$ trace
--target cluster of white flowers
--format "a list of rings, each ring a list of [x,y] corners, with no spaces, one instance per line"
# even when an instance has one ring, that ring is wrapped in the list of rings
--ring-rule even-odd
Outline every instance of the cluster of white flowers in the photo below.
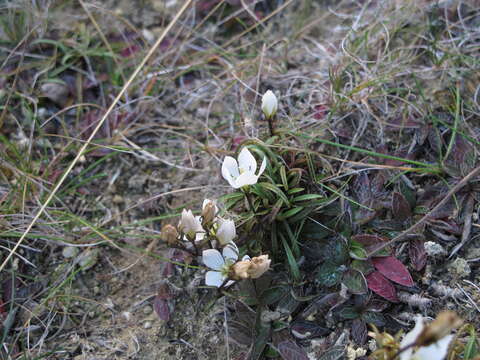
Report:
[[[191,210],[184,209],[181,215],[181,219],[178,225],[178,229],[183,233],[183,240],[193,242],[197,244],[202,243],[208,233],[214,236],[222,246],[229,244],[236,236],[236,229],[233,220],[229,220],[223,219],[217,216],[218,212],[218,208],[214,200],[205,199],[203,203],[201,216],[194,216]]]
[[[269,269],[271,260],[266,255],[250,258],[247,254],[239,261],[239,251],[237,246],[234,242],[236,235],[236,227],[233,220],[225,219],[218,216],[218,208],[214,200],[205,199],[202,206],[202,212],[200,216],[195,216],[191,210],[183,209],[178,226],[166,225],[162,228],[161,236],[171,247],[178,247],[190,252],[195,255],[209,243],[212,248],[202,251],[202,262],[212,270],[206,271],[205,285],[218,287],[231,285],[235,281],[249,278],[254,279],[260,277]],[[267,161],[265,155],[257,173],[257,160],[245,146],[239,153],[238,160],[230,156],[226,156],[223,162],[221,171],[224,178],[235,189],[243,188],[257,183],[259,178],[266,169]],[[268,90],[262,98],[262,110],[267,119],[271,119],[276,113],[278,106],[277,98],[272,91]],[[222,248],[221,252],[216,248]]]

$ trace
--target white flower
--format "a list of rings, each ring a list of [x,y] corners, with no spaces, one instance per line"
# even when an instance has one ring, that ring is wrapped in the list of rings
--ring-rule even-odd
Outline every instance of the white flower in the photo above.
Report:
[[[234,263],[238,260],[238,247],[232,242],[224,246],[222,253],[215,249],[209,249],[202,252],[202,262],[213,271],[207,271],[205,281],[206,285],[211,286],[220,287],[226,280]],[[233,281],[227,281],[226,286],[233,284]]]
[[[428,346],[421,346],[417,348],[411,347],[407,349],[400,354],[400,360],[442,360],[446,357],[450,343],[453,339],[453,335],[448,335]],[[400,350],[414,344],[425,327],[423,319],[420,315],[419,317],[417,317],[415,326],[410,332],[406,334],[400,345]]]
[[[219,220],[219,225],[218,229],[216,233],[216,237],[219,241],[222,246],[224,246],[228,244],[233,241],[233,240],[236,236],[236,231],[235,224],[233,220]]]
[[[194,238],[198,241],[199,238],[203,239],[205,232],[202,226],[200,221],[200,217],[194,216],[191,210],[184,209],[182,212],[180,221],[178,227],[186,236],[190,238]]]
[[[274,116],[277,111],[278,107],[278,102],[277,98],[274,93],[270,90],[266,90],[268,91],[263,95],[262,100],[262,110],[267,119],[272,117],[273,116]]]
[[[222,175],[229,183],[234,188],[240,188],[244,186],[256,184],[260,176],[264,171],[266,167],[266,157],[264,157],[261,165],[258,174],[254,174],[257,168],[257,162],[254,157],[247,148],[243,148],[238,157],[238,163],[233,157],[227,156],[225,158],[222,165]]]

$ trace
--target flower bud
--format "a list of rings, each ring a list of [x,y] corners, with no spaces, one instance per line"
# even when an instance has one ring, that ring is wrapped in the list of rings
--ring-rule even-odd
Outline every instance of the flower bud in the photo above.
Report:
[[[269,270],[271,261],[268,256],[269,255],[262,255],[257,257],[253,257],[251,260],[251,264],[248,270],[247,271],[249,275],[250,278],[254,279],[258,278],[264,274],[265,272]]]
[[[278,107],[278,102],[277,98],[274,93],[270,90],[269,90],[263,95],[262,100],[262,110],[266,118],[269,119],[275,115],[277,111]]]
[[[207,224],[211,223],[214,219],[218,210],[218,209],[213,201],[206,199],[203,205],[203,209],[201,214],[202,216],[203,224]]]
[[[164,226],[163,225],[160,236],[162,240],[166,242],[168,245],[173,246],[178,240],[178,234],[179,236],[177,229],[172,225],[168,224]]]
[[[216,233],[216,236],[221,245],[224,246],[233,241],[233,240],[236,236],[236,231],[235,224],[233,220],[221,220],[220,224]]]

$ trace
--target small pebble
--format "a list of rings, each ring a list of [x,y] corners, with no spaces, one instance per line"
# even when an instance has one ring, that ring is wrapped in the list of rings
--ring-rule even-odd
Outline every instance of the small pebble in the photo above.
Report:
[[[148,321],[146,321],[143,326],[145,330],[146,329],[150,329],[152,326],[152,322]]]
[[[147,315],[151,314],[153,310],[151,306],[149,305],[148,305],[143,308],[143,312],[146,316]]]
[[[453,262],[449,264],[449,268],[454,274],[460,278],[462,278],[466,277],[471,274],[471,270],[470,266],[466,260],[462,258],[458,257]]]
[[[446,252],[444,248],[439,244],[435,242],[431,241],[428,241],[424,243],[424,246],[426,251],[429,256],[434,257],[442,256],[446,255]]]
[[[113,203],[118,204],[122,204],[124,202],[124,198],[120,195],[116,194],[115,196],[114,194],[113,200],[112,198]]]
[[[67,258],[72,258],[76,256],[80,250],[76,247],[67,246],[66,248],[65,246],[62,252],[63,257],[69,259]]]

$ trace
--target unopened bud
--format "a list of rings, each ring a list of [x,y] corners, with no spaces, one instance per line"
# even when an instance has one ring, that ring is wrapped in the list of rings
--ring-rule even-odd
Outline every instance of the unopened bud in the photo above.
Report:
[[[172,225],[168,224],[164,226],[163,225],[160,236],[162,240],[164,240],[168,245],[172,246],[176,244],[178,240],[178,234],[179,236],[177,229]]]
[[[276,114],[278,106],[278,102],[277,98],[274,93],[270,90],[269,90],[263,95],[262,100],[262,110],[266,118],[269,119],[273,117]]]
[[[211,223],[214,219],[216,214],[216,210],[217,208],[213,201],[209,201],[209,202],[205,204],[201,213],[202,217],[203,224],[207,224]]]

